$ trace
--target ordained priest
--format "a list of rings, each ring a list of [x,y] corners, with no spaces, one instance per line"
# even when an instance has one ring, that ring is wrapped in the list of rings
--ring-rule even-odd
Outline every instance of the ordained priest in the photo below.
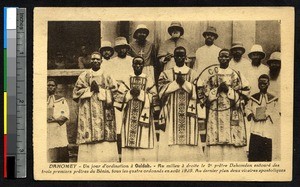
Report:
[[[247,161],[247,156],[244,147],[247,143],[244,115],[244,98],[246,98],[243,93],[249,92],[249,86],[247,81],[234,70],[228,67],[231,59],[231,55],[229,49],[222,49],[219,53],[218,59],[220,64],[217,73],[210,76],[206,82],[206,89],[208,100],[208,107],[207,132],[207,137],[206,141],[207,145],[207,155],[208,161]]]
[[[116,85],[114,80],[103,72],[101,68],[102,59],[100,52],[93,52],[91,56],[91,62],[92,68],[80,74],[73,90],[73,99],[79,103],[78,121],[77,142],[79,146],[78,155],[78,162],[118,162],[118,157],[116,139],[116,125],[113,110],[105,110],[108,108],[112,108],[112,90],[116,89]],[[113,111],[110,115],[106,115],[106,111]]]
[[[163,108],[159,117],[160,137],[158,156],[158,161],[204,161],[204,156],[200,139],[199,126],[198,128],[197,105],[196,83],[198,76],[195,71],[185,65],[186,55],[186,49],[180,46],[174,49],[174,57],[176,64],[176,66],[161,73],[158,83],[159,87],[159,96],[163,103]]]
[[[154,112],[158,112],[159,110],[158,96],[155,84],[152,79],[146,73],[142,73],[144,65],[144,59],[141,57],[135,57],[133,60],[132,65],[134,72],[130,74],[126,80],[119,86],[118,93],[124,102],[124,110],[122,128],[121,132],[122,140],[122,162],[130,162],[157,161],[156,150],[155,151],[156,145],[155,131],[154,120]]]

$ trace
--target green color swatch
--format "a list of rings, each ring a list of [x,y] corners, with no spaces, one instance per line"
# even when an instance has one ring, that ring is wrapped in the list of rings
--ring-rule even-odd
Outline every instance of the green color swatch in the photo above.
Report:
[[[4,92],[8,91],[7,90],[7,50],[8,49],[4,48],[4,58],[3,63],[4,61],[3,68],[4,68],[3,71],[4,77],[3,82],[4,80],[3,84]]]

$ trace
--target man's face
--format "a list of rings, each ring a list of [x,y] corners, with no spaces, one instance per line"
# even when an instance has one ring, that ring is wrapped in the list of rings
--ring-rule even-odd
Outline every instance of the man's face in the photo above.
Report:
[[[258,64],[261,62],[262,58],[261,54],[256,52],[254,52],[250,55],[250,59],[251,59],[253,63]]]
[[[141,41],[145,41],[147,36],[147,31],[142,29],[141,29],[137,31],[137,40]]]
[[[210,46],[214,43],[215,37],[215,35],[211,33],[207,33],[205,36],[205,44],[209,46]]]
[[[106,60],[110,59],[110,58],[113,54],[111,50],[108,48],[104,48],[101,50],[101,54]]]
[[[277,61],[273,60],[275,61],[271,61],[269,65],[270,70],[276,70],[281,68],[281,61],[275,60]]]
[[[223,51],[219,53],[219,57],[218,58],[220,65],[221,68],[226,69],[228,66],[231,59],[230,54],[228,51]]]
[[[281,61],[277,60],[272,60],[274,61],[269,62],[270,76],[270,77],[272,80],[276,80],[278,77],[280,73],[281,67]]]
[[[57,87],[55,82],[53,81],[48,81],[47,86],[48,93],[49,95],[53,95],[55,92]]]
[[[181,34],[179,30],[175,28],[174,28],[171,34],[171,36],[173,39],[177,39],[180,38]]]
[[[184,65],[186,58],[186,51],[183,49],[176,49],[174,52],[174,59],[176,63],[176,64],[178,67],[182,67]]]
[[[258,86],[260,90],[261,91],[265,92],[265,90],[266,92],[269,86],[269,80],[266,78],[260,78],[258,81]]]
[[[123,58],[125,58],[127,54],[128,50],[127,46],[123,45],[124,46],[118,46],[116,49],[117,54],[118,52],[118,57]]]
[[[93,70],[99,70],[102,62],[101,56],[98,54],[92,54],[91,59],[91,65]]]
[[[144,65],[144,60],[141,58],[135,58],[133,61],[132,66],[134,70],[135,75],[140,75],[142,72]]]
[[[232,51],[232,55],[235,61],[238,62],[240,61],[243,54],[243,50],[239,48],[235,48],[230,51]]]

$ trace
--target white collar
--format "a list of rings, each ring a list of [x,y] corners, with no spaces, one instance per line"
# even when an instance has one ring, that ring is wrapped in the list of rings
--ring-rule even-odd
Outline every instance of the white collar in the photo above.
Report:
[[[261,105],[264,98],[266,100],[264,101],[268,104],[276,100],[277,100],[279,99],[275,96],[269,93],[268,92],[264,94],[265,93],[260,93],[260,92],[251,96],[251,99],[257,103],[257,104]]]
[[[174,72],[177,73],[181,72],[183,74],[187,74],[189,72],[190,68],[185,65],[181,66],[183,67],[174,66]]]
[[[98,76],[102,74],[103,74],[103,69],[101,68],[97,71],[92,70],[92,68],[91,68],[89,73],[93,76]]]

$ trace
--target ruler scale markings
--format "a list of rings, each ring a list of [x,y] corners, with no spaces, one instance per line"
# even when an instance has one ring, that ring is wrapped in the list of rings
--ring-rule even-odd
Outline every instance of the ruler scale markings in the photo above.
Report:
[[[17,163],[16,161],[17,178],[25,178],[26,176],[27,165],[26,160],[27,151],[26,138],[26,80],[26,9],[21,8],[17,10],[17,36],[18,40],[17,45],[17,65],[16,70],[17,78],[16,82],[17,92],[16,98],[17,112],[17,118],[19,119],[17,125]]]

